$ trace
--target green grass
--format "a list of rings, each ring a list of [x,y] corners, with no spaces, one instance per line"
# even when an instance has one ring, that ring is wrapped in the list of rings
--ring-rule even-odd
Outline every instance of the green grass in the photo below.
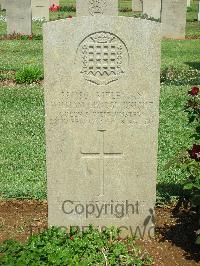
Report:
[[[192,145],[193,141],[190,137],[192,134],[193,130],[190,125],[189,127],[187,115],[183,110],[187,100],[187,93],[190,88],[189,86],[161,86],[160,107],[160,117],[159,140],[158,165],[158,176],[157,181],[158,185],[157,192],[158,195],[157,199],[162,201],[165,200],[170,200],[174,196],[176,196],[181,193],[181,189],[180,185],[186,176],[182,170],[178,168],[170,168],[166,167],[169,162],[175,158],[179,153]]]
[[[10,41],[0,41],[0,48],[1,52],[0,59],[0,70],[6,71],[7,70],[13,70],[15,71],[20,69],[24,66],[31,65],[35,65],[40,67],[41,69],[43,66],[42,43],[43,42],[34,40],[34,41],[8,40]]]
[[[188,8],[187,17],[186,34],[186,36],[191,37],[189,36],[199,37],[200,35],[200,22],[197,21],[198,11],[198,1],[194,0],[196,1],[191,1],[191,7]]]
[[[17,198],[44,198],[46,194],[45,162],[44,122],[44,115],[43,90],[38,87],[20,87],[8,88],[0,88],[0,139],[0,197]]]
[[[163,40],[162,43],[162,68],[168,66],[166,67],[173,66],[179,68],[187,68],[191,67],[196,69],[200,69],[200,40]]]

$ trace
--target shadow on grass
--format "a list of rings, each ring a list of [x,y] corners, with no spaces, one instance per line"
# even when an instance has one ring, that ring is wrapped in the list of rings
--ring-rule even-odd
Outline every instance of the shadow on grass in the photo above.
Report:
[[[186,62],[184,63],[194,69],[199,70],[200,70],[200,62]]]
[[[179,200],[176,206],[172,212],[173,217],[176,219],[176,223],[170,225],[166,224],[165,227],[157,227],[158,232],[162,235],[162,241],[169,241],[173,244],[185,251],[185,258],[188,260],[195,260],[196,262],[200,262],[200,245],[195,244],[196,236],[196,231],[200,228],[199,219],[199,215],[193,210],[191,208],[189,201],[189,196],[186,191],[183,190],[181,185],[177,184],[160,184],[157,189],[159,189],[159,193],[165,193],[165,195],[170,195],[172,196],[179,195]]]
[[[167,203],[165,202],[170,202],[174,199],[173,198],[179,197],[181,198],[186,197],[185,192],[183,189],[183,185],[182,184],[168,183],[159,183],[161,184],[157,184],[157,200],[158,204],[160,200],[161,204],[162,202]]]

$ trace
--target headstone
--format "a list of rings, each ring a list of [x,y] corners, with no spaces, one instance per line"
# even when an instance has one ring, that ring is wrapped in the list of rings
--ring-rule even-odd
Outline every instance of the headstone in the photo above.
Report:
[[[143,10],[143,4],[142,0],[132,0],[132,11],[138,12],[142,12]]]
[[[162,36],[166,38],[184,39],[185,37],[186,20],[187,4],[187,0],[162,0],[161,20],[162,24]]]
[[[191,3],[191,0],[187,0],[187,7],[190,7]]]
[[[198,17],[198,21],[200,21],[200,0],[199,2],[199,8]]]
[[[1,11],[2,10],[6,10],[6,0],[0,0]]]
[[[45,18],[46,21],[50,20],[49,19],[49,0],[31,0],[32,12],[32,17],[35,18]]]
[[[52,6],[54,4],[59,6],[59,0],[49,0],[49,6]]]
[[[90,224],[101,227],[114,225],[120,227],[123,235],[127,234],[147,237],[154,233],[154,208],[156,197],[156,170],[159,110],[160,72],[160,24],[147,20],[119,17],[102,16],[101,18],[88,16],[46,23],[44,27],[45,102],[48,192],[48,226],[78,226],[82,229]]]
[[[161,0],[143,0],[143,14],[147,14],[149,18],[151,18],[160,19],[161,13]]]
[[[117,16],[118,14],[118,0],[76,0],[76,10],[77,16],[87,16],[104,15]]]
[[[6,0],[6,5],[7,11],[6,9],[7,27],[7,34],[20,33],[18,34],[27,35],[31,35],[32,33],[32,24],[31,5],[31,0]]]

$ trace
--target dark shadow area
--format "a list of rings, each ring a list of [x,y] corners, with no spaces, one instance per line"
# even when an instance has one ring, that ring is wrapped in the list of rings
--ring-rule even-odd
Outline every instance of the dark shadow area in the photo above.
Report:
[[[158,194],[162,196],[166,201],[166,202],[170,202],[172,199],[172,197],[178,196],[179,200],[176,205],[176,206],[169,210],[171,218],[167,220],[163,226],[159,221],[156,227],[156,232],[162,236],[160,242],[169,241],[174,245],[181,248],[184,252],[184,255],[187,260],[193,260],[200,263],[200,245],[195,244],[196,238],[196,231],[200,228],[199,219],[199,215],[195,211],[191,209],[189,198],[189,192],[186,191],[181,184],[176,184],[170,183],[172,184],[163,183],[165,184],[157,184],[157,190]],[[174,220],[174,222],[171,221]]]
[[[174,245],[181,248],[184,252],[185,253],[184,255],[187,260],[193,260],[197,262],[200,262],[200,245],[195,244],[196,236],[195,232],[199,229],[199,217],[195,212],[190,209],[178,208],[174,208],[171,214],[173,218],[177,221],[173,224],[167,224],[166,223],[164,227],[157,227],[156,230],[158,233],[162,235],[160,242],[166,241],[166,240],[171,242]]]
[[[171,202],[173,196],[174,197],[183,197],[188,198],[187,194],[186,196],[184,189],[183,191],[183,186],[181,184],[169,183],[164,183],[160,184],[157,184],[157,189],[156,187],[157,193],[157,199],[159,204],[159,199],[164,202]]]
[[[194,69],[199,70],[200,70],[200,62],[185,62],[185,64]]]

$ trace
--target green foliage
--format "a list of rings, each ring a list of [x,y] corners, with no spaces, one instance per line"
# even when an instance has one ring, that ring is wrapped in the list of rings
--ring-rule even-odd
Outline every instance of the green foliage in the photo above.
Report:
[[[20,70],[16,72],[15,77],[16,82],[19,84],[25,83],[30,84],[34,82],[35,82],[39,81],[43,79],[43,74],[40,68],[39,67],[35,67],[31,66],[29,67],[25,67]]]
[[[190,195],[190,199],[193,206],[196,207],[197,211],[200,217],[200,89],[197,87],[193,87],[189,93],[189,99],[186,108],[186,110],[188,114],[189,122],[193,124],[195,128],[195,131],[192,137],[194,138],[195,142],[193,145],[192,149],[187,152],[189,152],[190,160],[186,162],[185,163],[185,164],[187,168],[189,178],[188,179],[184,187],[185,189],[189,191]],[[200,235],[198,235],[196,243],[200,244]]]
[[[161,74],[161,83],[167,84],[178,85],[187,85],[187,84],[191,85],[196,84],[200,84],[200,70],[195,69],[191,68],[187,69],[182,68],[178,68],[171,66],[170,67],[166,67],[162,69]]]
[[[185,110],[187,112],[188,116],[189,123],[192,124],[193,129],[194,129],[193,133],[191,137],[195,143],[192,148],[180,153],[178,157],[173,160],[173,164],[177,164],[180,167],[185,170],[187,177],[183,182],[183,189],[185,190],[185,194],[189,199],[193,208],[195,208],[197,212],[200,216],[200,96],[200,89],[195,86],[188,92],[189,98]],[[200,243],[200,236],[197,237],[197,243]]]
[[[100,233],[99,231],[91,226],[88,229],[83,231],[82,233],[76,230],[67,233],[63,230],[54,227],[45,231],[39,235],[31,236],[26,244],[21,244],[14,241],[5,241],[0,247],[1,256],[0,257],[0,265],[11,266],[17,265],[22,266],[39,266],[51,265],[58,266],[73,266],[78,265],[83,266],[102,265],[125,265],[146,266],[151,265],[151,259],[139,250],[132,239],[123,240],[123,241],[118,238],[118,231],[114,228],[106,229]]]
[[[76,7],[73,5],[69,5],[65,6],[61,6],[60,8],[60,11],[67,12],[76,12]]]
[[[187,115],[184,111],[185,101],[186,103],[187,96],[186,94],[188,90],[188,86],[168,86],[165,85],[161,86],[160,105],[160,113],[159,118],[160,122],[159,129],[159,135],[158,166],[157,189],[157,202],[160,204],[177,200],[178,196],[183,195],[183,180],[186,179],[187,174],[185,169],[181,168],[177,164],[170,168],[168,167],[168,163],[171,157],[174,163],[174,158],[177,158],[177,154],[182,150],[186,149],[194,142],[189,138],[193,133],[193,129],[188,123]]]

